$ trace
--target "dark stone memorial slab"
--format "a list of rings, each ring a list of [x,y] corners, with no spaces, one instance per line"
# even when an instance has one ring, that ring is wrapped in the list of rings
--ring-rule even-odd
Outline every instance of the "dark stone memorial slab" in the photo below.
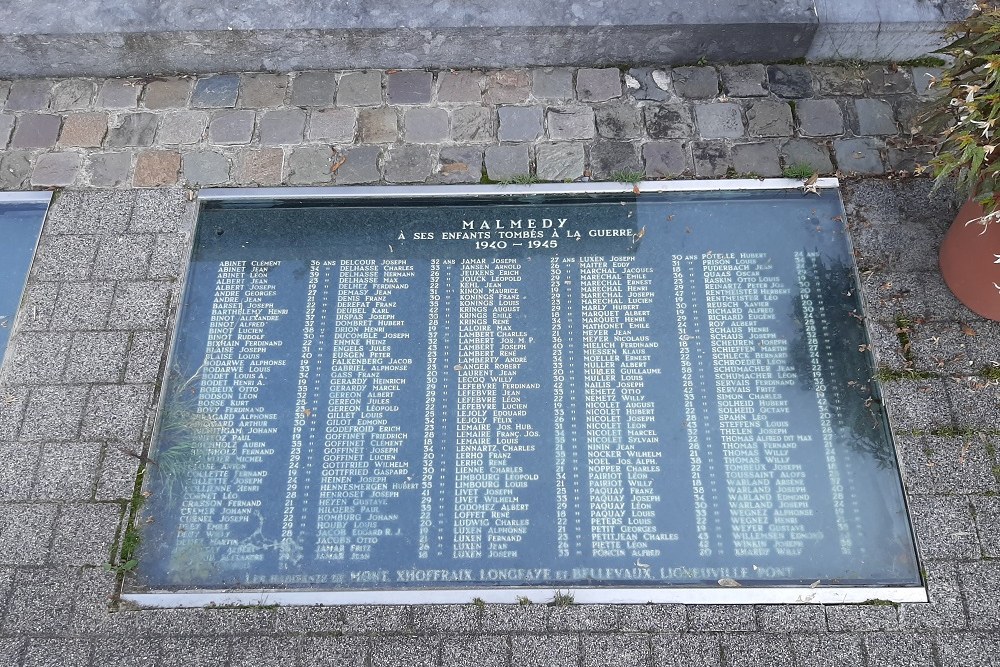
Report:
[[[15,319],[27,276],[39,237],[50,195],[49,193],[0,193],[0,269],[0,361],[2,361]]]
[[[746,591],[799,588],[799,600],[831,601],[824,591],[874,586],[923,592],[891,437],[875,383],[843,208],[835,188],[804,196],[799,190],[513,195],[491,196],[205,202],[201,215],[158,428],[145,479],[150,496],[138,520],[156,518],[145,528],[131,592],[258,591],[352,593],[345,599],[364,600],[363,592],[399,591],[390,601],[508,599],[517,588],[616,591],[602,599],[645,601],[684,588],[693,602],[706,590],[748,602]],[[871,589],[859,599],[887,596]]]

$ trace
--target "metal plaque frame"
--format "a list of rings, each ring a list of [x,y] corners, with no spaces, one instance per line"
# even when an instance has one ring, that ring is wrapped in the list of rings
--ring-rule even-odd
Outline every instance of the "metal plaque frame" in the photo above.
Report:
[[[42,224],[39,228],[39,232],[31,251],[31,259],[28,272],[20,286],[21,292],[18,301],[18,305],[14,313],[15,319],[11,324],[12,327],[16,324],[16,317],[20,308],[31,267],[34,263],[34,259],[37,252],[42,230],[52,201],[52,191],[21,191],[19,192],[0,192],[0,205],[7,204],[44,204],[45,208],[42,212]],[[2,367],[6,354],[6,346],[0,345],[0,367]],[[11,337],[15,332],[11,329]]]
[[[472,588],[401,590],[299,591],[267,589],[197,590],[162,592],[139,592],[119,591],[120,599],[142,608],[204,608],[281,605],[315,606],[357,604],[391,605],[468,603],[478,599],[488,603],[550,603],[561,595],[570,595],[574,604],[618,603],[731,604],[859,604],[877,600],[898,603],[929,602],[925,581],[922,586],[741,586],[716,588],[685,586],[621,588],[596,586]],[[393,198],[432,199],[459,197],[496,199],[529,195],[624,194],[680,192],[724,192],[766,190],[805,190],[802,180],[781,178],[711,180],[618,182],[550,183],[523,185],[444,185],[245,188],[210,188],[199,191],[198,201],[251,202],[265,200],[357,200]],[[811,187],[822,189],[840,189],[838,178],[819,178]],[[180,283],[181,294],[186,290],[187,267],[194,250],[193,242]],[[172,328],[167,368],[174,357],[176,336]],[[913,534],[905,488],[901,485],[909,530]],[[165,396],[160,395],[154,434],[163,411]],[[871,335],[866,319],[864,325],[870,341]],[[180,319],[177,311],[172,326]],[[899,457],[893,442],[893,456]],[[27,195],[49,193],[13,193]]]

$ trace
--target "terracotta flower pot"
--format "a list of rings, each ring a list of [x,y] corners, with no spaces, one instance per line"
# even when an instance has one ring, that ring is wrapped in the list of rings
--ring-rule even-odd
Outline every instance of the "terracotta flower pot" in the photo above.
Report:
[[[992,222],[985,226],[971,221],[983,215],[983,207],[971,199],[963,205],[943,240],[940,249],[940,269],[947,286],[960,301],[974,312],[988,319],[1000,320],[1000,223]]]

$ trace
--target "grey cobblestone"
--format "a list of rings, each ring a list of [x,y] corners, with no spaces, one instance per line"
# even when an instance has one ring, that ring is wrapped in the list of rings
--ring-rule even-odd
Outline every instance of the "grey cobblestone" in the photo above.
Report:
[[[65,187],[74,183],[80,170],[82,158],[79,154],[71,152],[63,152],[59,153],[48,153],[40,155],[36,160],[33,172],[30,181],[32,185],[44,187]]]
[[[449,135],[449,116],[447,110],[442,109],[414,107],[406,110],[404,116],[404,140],[413,143],[438,143],[446,140]]]
[[[716,178],[726,176],[732,166],[730,148],[722,141],[695,141],[691,143],[692,156],[696,175],[700,177],[711,177]]]
[[[621,72],[615,68],[582,68],[577,71],[576,88],[578,99],[585,102],[603,102],[618,97],[622,95]]]
[[[678,67],[673,69],[671,73],[673,87],[676,93],[685,98],[702,100],[713,99],[719,95],[719,76],[714,67],[700,67]]]
[[[164,77],[151,80],[146,84],[142,100],[142,107],[153,110],[180,108],[186,106],[193,90],[194,82],[190,77]]]
[[[646,176],[652,178],[674,177],[691,172],[691,160],[687,143],[679,140],[671,140],[667,141],[653,141],[645,143],[642,150]]]
[[[894,119],[892,107],[882,100],[870,99],[855,99],[854,104],[857,115],[859,133],[865,135],[880,136],[897,134],[898,130]]]
[[[516,176],[530,174],[530,167],[528,149],[526,145],[506,145],[504,146],[488,146],[485,151],[485,164],[488,177],[493,180],[498,181],[508,180]]]
[[[208,137],[211,142],[222,145],[237,144],[245,144],[250,142],[253,135],[256,116],[255,112],[251,110],[235,110],[223,112],[213,117],[208,126]]]
[[[450,183],[479,183],[482,177],[484,150],[480,147],[446,147],[441,149],[438,158],[438,166],[436,171],[439,182]]]
[[[757,100],[750,103],[746,108],[748,132],[750,136],[759,137],[787,137],[793,134],[791,109],[787,103],[768,100]]]
[[[203,139],[208,126],[209,118],[208,113],[203,111],[174,111],[164,114],[156,138],[159,143],[170,145],[179,144],[192,144],[197,143]]]
[[[110,128],[106,142],[107,148],[116,148],[146,146],[152,145],[159,119],[156,114],[143,112],[125,114],[121,116],[119,124]]]
[[[494,129],[495,125],[493,114],[488,108],[480,106],[463,106],[455,109],[451,115],[451,139],[456,142],[469,143],[482,143],[492,141],[495,136]]]
[[[767,73],[765,67],[760,64],[746,64],[742,65],[723,66],[721,70],[722,86],[724,92],[731,97],[761,97],[769,94],[766,87],[767,79]]]
[[[239,91],[240,79],[238,75],[226,74],[198,78],[195,84],[191,99],[191,106],[203,108],[224,108],[235,107]]]
[[[486,77],[485,84],[486,89],[485,94],[486,101],[492,104],[518,104],[526,102],[529,96],[531,84],[530,77],[526,70],[500,70],[492,72]]]
[[[850,138],[834,140],[834,149],[838,168],[846,174],[857,174],[861,175],[882,174],[886,170],[880,154],[879,146],[874,140],[867,138]]]
[[[8,111],[34,111],[47,109],[53,83],[47,80],[29,79],[27,80],[16,80],[11,84],[6,98],[5,107]]]
[[[534,141],[543,135],[543,108],[538,106],[503,106],[498,109],[499,128],[498,137],[501,142]]]
[[[6,148],[13,130],[15,117],[12,115],[4,114],[0,114],[0,150]]]
[[[806,165],[821,174],[828,174],[834,171],[828,147],[824,144],[803,139],[790,139],[782,144],[779,155],[784,166],[789,167],[797,165]]]
[[[642,136],[643,122],[640,108],[631,104],[620,102],[616,102],[599,106],[595,109],[598,133],[602,137],[612,139],[628,139]]]
[[[303,107],[325,107],[333,105],[337,94],[337,82],[335,72],[303,72],[298,74],[292,79],[291,86],[292,90],[290,100],[291,105]]]
[[[382,152],[378,146],[358,146],[338,153],[338,158],[343,158],[343,162],[336,172],[335,176],[337,184],[349,184],[374,183],[379,181],[381,177],[379,169],[379,163]]]
[[[975,520],[977,525],[977,531],[983,555],[989,558],[1000,558],[1000,499],[996,496],[972,497]]]
[[[547,131],[549,138],[558,140],[585,139],[592,139],[595,135],[595,117],[594,110],[588,106],[568,106],[566,107],[551,107],[546,110],[545,116]]]
[[[434,76],[431,72],[410,70],[404,71],[390,72],[387,77],[386,92],[386,97],[389,104],[425,104],[430,102],[432,93]]]
[[[12,151],[4,154],[0,154],[0,187],[7,189],[19,189],[23,187],[29,177],[30,171],[30,161],[28,152],[18,151],[16,152]]]
[[[398,123],[396,110],[392,108],[379,108],[375,109],[361,109],[358,118],[358,138],[361,143],[390,143],[397,140],[398,130]]]
[[[472,71],[453,71],[438,73],[438,101],[446,103],[480,103],[482,99],[482,93],[485,79],[481,73]]]
[[[49,106],[52,110],[59,111],[81,110],[89,107],[94,99],[96,88],[94,81],[84,79],[64,79],[55,83],[52,88]]]
[[[342,107],[359,106],[377,106],[383,103],[382,90],[382,71],[364,71],[362,72],[349,72],[344,74],[339,81],[336,96],[337,104]]]
[[[539,179],[551,181],[561,181],[574,180],[583,176],[585,168],[585,152],[582,144],[573,142],[563,142],[561,143],[545,143],[536,145],[536,172]]]
[[[650,68],[638,68],[629,70],[625,78],[627,92],[636,100],[663,102],[676,99],[672,84],[669,70]]]
[[[42,148],[54,146],[57,140],[61,125],[61,117],[53,114],[24,114],[17,119],[10,142],[11,148]]]
[[[762,177],[776,177],[782,174],[778,153],[777,144],[769,142],[734,144],[731,149],[732,166],[737,174],[751,174]]]
[[[324,109],[313,111],[310,115],[307,133],[308,139],[312,141],[327,141],[335,143],[351,143],[356,135],[357,129],[357,112],[353,109]],[[392,116],[393,125],[395,122],[395,114],[393,111]],[[392,136],[395,137],[395,128],[393,127]]]
[[[141,82],[133,79],[108,79],[102,85],[96,99],[96,106],[114,109],[135,109],[138,105],[138,100],[143,88]]]
[[[826,136],[839,135],[844,132],[844,120],[842,111],[836,100],[829,99],[797,100],[795,109],[800,133],[804,136]]]
[[[573,70],[566,68],[545,68],[532,70],[532,94],[534,98],[541,100],[567,100],[574,98],[573,77]]]
[[[429,148],[421,145],[402,145],[404,146],[391,147],[388,151],[385,166],[385,179],[391,183],[415,183],[425,181],[431,173],[433,162],[433,158]]]
[[[118,283],[109,316],[119,329],[138,330],[161,329],[165,321],[170,292],[170,285],[152,280],[142,282]]]
[[[793,65],[772,65],[767,67],[768,87],[772,93],[782,98],[797,99],[811,97],[813,93],[812,78],[810,71],[806,67]]]
[[[835,66],[826,65],[810,67],[818,93],[822,95],[860,95],[865,93],[865,73],[860,67],[852,66]]]
[[[284,74],[253,73],[240,75],[241,80],[237,106],[244,108],[256,108],[280,106],[284,104],[288,94],[289,77]]]
[[[306,119],[306,115],[304,111],[296,109],[263,112],[260,116],[258,131],[261,145],[270,145],[295,144],[302,142]]]
[[[700,136],[707,139],[716,138],[737,138],[745,135],[742,117],[739,106],[733,103],[718,102],[714,103],[698,104],[694,107]]]
[[[591,174],[596,179],[609,179],[617,172],[621,171],[632,172],[641,171],[642,166],[636,145],[629,142],[606,140],[601,140],[591,145],[589,153]]]
[[[89,177],[90,184],[96,187],[117,187],[127,183],[132,167],[132,154],[128,152],[112,152],[110,153],[94,153],[89,156],[86,165],[86,172]]]
[[[654,105],[646,106],[643,111],[646,129],[650,138],[655,139],[688,138],[694,133],[694,122],[689,108],[685,105],[678,103],[666,105]]]
[[[184,154],[181,168],[181,172],[186,182],[192,185],[222,185],[228,181],[230,168],[229,159],[224,155],[215,151],[195,151]]]

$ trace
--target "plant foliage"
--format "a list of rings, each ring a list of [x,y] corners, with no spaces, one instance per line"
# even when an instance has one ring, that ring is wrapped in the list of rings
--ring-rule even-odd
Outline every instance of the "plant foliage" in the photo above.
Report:
[[[1000,128],[1000,10],[982,2],[968,19],[951,27],[948,33],[956,39],[938,52],[953,56],[954,61],[931,86],[945,93],[924,117],[924,127],[937,135],[935,155],[930,164],[936,179],[935,188],[953,178],[961,194],[975,199],[984,206],[986,215],[981,222],[1000,221],[1000,212],[996,198],[1000,193],[1000,152],[997,148]]]

